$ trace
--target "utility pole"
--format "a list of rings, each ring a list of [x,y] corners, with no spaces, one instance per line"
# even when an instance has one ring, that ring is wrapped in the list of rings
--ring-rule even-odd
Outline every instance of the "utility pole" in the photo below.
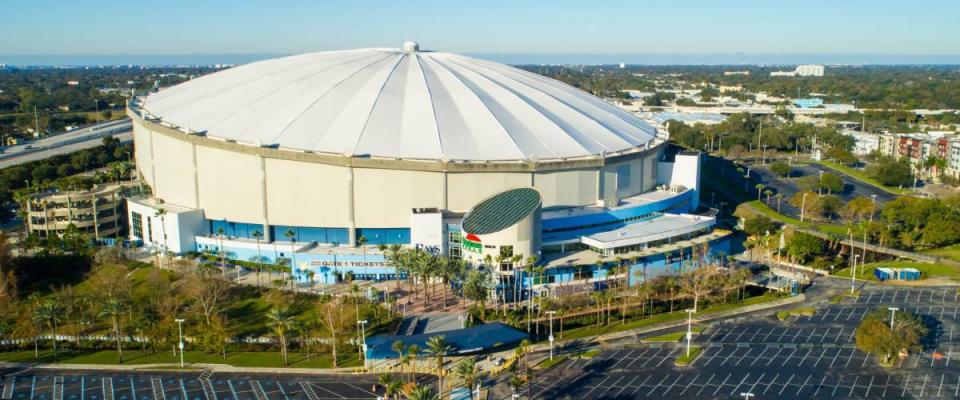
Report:
[[[183,356],[184,348],[184,344],[182,330],[182,324],[185,320],[179,318],[175,320],[178,324],[179,340],[180,364],[180,368],[184,368],[184,354]]]
[[[890,327],[892,331],[894,328],[894,324],[895,312],[899,310],[899,308],[895,307],[888,307],[888,311],[889,309],[891,312],[891,316]]]
[[[857,261],[860,256],[859,254],[855,254],[854,256],[851,276],[852,280],[851,287],[851,293],[852,295],[855,291],[856,271]],[[852,245],[852,241],[851,243],[851,252],[853,248]]]
[[[34,107],[35,125],[35,132],[34,137],[39,139],[40,135],[39,122],[37,109],[35,105]]]
[[[367,366],[367,361],[365,353],[367,347],[365,337],[365,325],[369,322],[366,320],[359,320],[358,323],[361,328],[361,340],[362,338],[361,352],[364,368],[368,367]]]

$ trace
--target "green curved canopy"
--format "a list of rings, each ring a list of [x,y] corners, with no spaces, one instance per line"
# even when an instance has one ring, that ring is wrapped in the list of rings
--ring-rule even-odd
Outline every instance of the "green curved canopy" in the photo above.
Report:
[[[467,233],[481,235],[494,233],[510,227],[529,215],[541,205],[541,197],[538,191],[532,188],[516,188],[499,193],[484,200],[469,210],[463,220],[462,229]]]

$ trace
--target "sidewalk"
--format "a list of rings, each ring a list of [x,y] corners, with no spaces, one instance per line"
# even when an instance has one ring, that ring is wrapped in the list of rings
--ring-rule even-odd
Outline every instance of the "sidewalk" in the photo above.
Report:
[[[84,370],[107,371],[155,371],[188,372],[208,371],[226,373],[253,373],[276,374],[301,374],[305,375],[330,374],[356,374],[359,367],[329,369],[315,368],[271,368],[249,367],[236,367],[224,364],[186,363],[183,369],[179,368],[179,364],[149,364],[127,365],[99,364],[55,364],[33,363],[18,363],[0,362],[0,368],[13,368],[55,370]]]

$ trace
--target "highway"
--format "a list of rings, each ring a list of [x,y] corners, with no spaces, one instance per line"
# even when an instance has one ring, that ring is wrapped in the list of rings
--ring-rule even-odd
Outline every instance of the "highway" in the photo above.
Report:
[[[0,169],[34,161],[45,159],[53,156],[70,153],[100,145],[103,137],[112,136],[123,142],[129,142],[132,137],[131,131],[132,125],[129,119],[123,119],[77,129],[63,133],[47,136],[40,139],[8,147],[3,147],[3,152],[0,156]]]

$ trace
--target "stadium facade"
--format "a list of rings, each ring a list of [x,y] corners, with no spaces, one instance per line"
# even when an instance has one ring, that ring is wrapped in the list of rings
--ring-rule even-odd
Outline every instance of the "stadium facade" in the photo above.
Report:
[[[709,242],[715,251],[725,251],[726,233],[713,229],[714,217],[690,214],[698,208],[700,154],[672,151],[657,130],[631,114],[578,89],[520,69],[448,53],[424,51],[409,41],[400,49],[366,49],[312,53],[257,62],[214,73],[131,100],[128,112],[133,120],[137,170],[153,195],[129,201],[130,236],[149,247],[178,254],[193,252],[221,253],[238,260],[292,261],[296,271],[313,271],[313,278],[329,284],[350,271],[356,279],[396,279],[378,245],[418,246],[480,265],[498,257],[535,256],[546,272],[535,278],[514,269],[510,261],[494,267],[504,292],[531,283],[542,289],[598,282],[618,273],[602,265],[615,261],[633,266],[619,277],[633,281],[639,268],[661,270],[690,256],[693,245]]]

